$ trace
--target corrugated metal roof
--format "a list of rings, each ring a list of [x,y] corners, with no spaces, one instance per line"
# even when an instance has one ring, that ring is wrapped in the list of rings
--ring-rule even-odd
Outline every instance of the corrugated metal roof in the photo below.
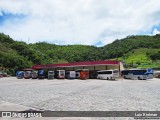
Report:
[[[104,65],[119,65],[119,61],[114,61],[108,60],[110,61],[94,61],[80,62],[69,63],[57,64],[52,64],[42,65],[38,65],[32,66],[32,69],[36,69],[49,68],[65,67],[69,67],[84,66],[89,66]]]

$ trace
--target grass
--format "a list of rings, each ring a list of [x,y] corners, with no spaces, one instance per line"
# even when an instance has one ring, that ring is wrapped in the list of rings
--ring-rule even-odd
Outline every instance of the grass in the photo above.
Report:
[[[127,64],[136,64],[137,66],[137,68],[154,68],[160,66],[160,59],[159,61],[155,61],[153,62],[147,55],[147,53],[151,53],[160,51],[160,49],[151,49],[145,48],[141,48],[139,49],[135,49],[127,53],[122,57],[115,59],[112,60],[116,60],[123,61]]]

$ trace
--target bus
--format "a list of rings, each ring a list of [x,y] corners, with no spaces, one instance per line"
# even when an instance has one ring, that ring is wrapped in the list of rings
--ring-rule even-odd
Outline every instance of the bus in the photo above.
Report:
[[[65,77],[65,70],[57,70],[55,76],[57,79],[64,79]]]
[[[100,70],[102,71],[97,71],[97,75],[98,73],[97,78],[97,79],[101,79],[114,80],[119,78],[119,71],[117,70]]]
[[[44,74],[44,70],[38,70],[38,79],[44,79],[45,78]]]
[[[65,76],[67,79],[75,79],[76,77],[76,72],[74,71],[66,71]]]
[[[22,71],[17,71],[16,74],[17,79],[22,79],[24,76],[24,72]]]
[[[153,69],[127,69],[129,70],[124,70],[121,72],[123,77],[125,78],[123,79],[136,79],[141,80],[152,79],[153,77]]]
[[[31,72],[32,79],[37,79],[38,77],[38,71],[32,71],[32,74]]]
[[[54,79],[54,74],[55,76],[54,72],[55,71],[48,71],[48,79]]]
[[[25,79],[29,79],[33,76],[31,76],[31,71],[25,71],[24,73],[24,77]]]
[[[89,79],[89,70],[87,69],[79,69],[77,70],[76,71],[76,78],[79,79],[86,80],[84,79]]]

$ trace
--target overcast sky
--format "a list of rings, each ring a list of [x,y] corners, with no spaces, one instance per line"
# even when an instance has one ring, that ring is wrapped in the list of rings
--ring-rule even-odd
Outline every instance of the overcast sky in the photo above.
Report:
[[[123,38],[130,35],[154,35],[160,33],[160,0],[0,0],[0,32],[10,35],[13,39],[20,41],[24,41],[28,43],[33,43],[41,41],[44,41],[61,45],[76,44],[93,45],[98,46],[102,46],[112,42],[116,39]]]

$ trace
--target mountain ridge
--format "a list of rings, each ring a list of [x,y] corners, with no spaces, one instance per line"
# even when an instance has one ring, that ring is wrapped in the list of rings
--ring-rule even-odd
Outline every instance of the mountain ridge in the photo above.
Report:
[[[98,47],[90,45],[59,45],[42,42],[32,44],[28,44],[24,42],[20,41],[16,41],[12,39],[9,35],[6,35],[0,32],[0,67],[6,68],[5,71],[12,75],[15,74],[15,71],[20,70],[27,67],[31,67],[32,65],[41,64],[65,63],[71,62],[90,61],[94,61],[111,59],[116,60],[122,61],[124,62],[126,66],[124,67],[154,67],[158,66],[160,58],[160,35],[158,34],[154,36],[146,36],[140,35],[136,36],[134,35],[118,40],[118,39],[109,44],[106,45],[102,47]],[[147,65],[142,65],[145,64],[149,64],[149,66]],[[143,52],[146,50],[148,52]],[[142,60],[140,56],[142,56]]]

